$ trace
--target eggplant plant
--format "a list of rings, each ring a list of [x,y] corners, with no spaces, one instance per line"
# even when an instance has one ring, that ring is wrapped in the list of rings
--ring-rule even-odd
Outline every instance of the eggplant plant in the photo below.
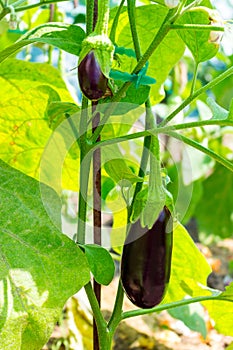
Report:
[[[233,123],[232,55],[225,53],[220,42],[231,24],[220,15],[209,0],[142,1],[138,7],[135,0],[121,0],[115,7],[111,7],[109,0],[85,0],[85,26],[65,23],[63,14],[56,1],[34,2],[14,1],[10,3],[0,0],[0,82],[1,86],[0,167],[0,342],[2,350],[41,349],[48,340],[67,300],[83,288],[88,299],[93,315],[93,350],[112,350],[115,332],[120,322],[128,318],[172,309],[174,311],[196,303],[205,307],[219,332],[233,337],[233,310],[232,283],[223,291],[209,288],[206,281],[211,269],[183,226],[190,218],[195,217],[205,235],[216,231],[222,237],[230,237],[233,231],[232,215],[232,151],[225,143],[225,135],[232,135]],[[65,190],[77,191],[76,213],[71,218],[76,224],[76,231],[72,239],[63,233],[61,218],[70,211],[62,205]],[[112,282],[114,275],[119,282],[110,318],[105,319],[101,306],[101,289]],[[76,56],[77,66],[72,70],[79,95],[71,94],[64,81],[65,52]],[[30,62],[31,44],[43,49],[47,61],[42,63]],[[113,222],[110,239],[103,234],[103,214],[111,210]],[[123,306],[125,296],[138,308],[126,311]],[[54,68],[53,46],[58,49],[58,68]],[[115,261],[120,260],[120,274],[115,274]],[[221,72],[213,67],[216,60],[221,63]],[[215,212],[218,207],[218,213],[208,221],[210,211]],[[78,9],[76,2],[68,4]],[[195,324],[192,329],[202,332]],[[220,203],[231,203],[227,208]],[[89,238],[89,225],[93,229]],[[82,95],[81,103],[76,96]]]

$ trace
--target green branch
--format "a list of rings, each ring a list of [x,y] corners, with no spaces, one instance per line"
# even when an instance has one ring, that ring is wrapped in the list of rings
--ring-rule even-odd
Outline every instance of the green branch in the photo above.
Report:
[[[123,316],[122,314],[123,319],[127,319],[127,318],[139,316],[156,312],[160,312],[164,310],[168,310],[173,308],[182,306],[194,303],[199,302],[214,300],[228,301],[233,302],[233,300],[228,300],[224,298],[219,297],[215,295],[210,295],[212,296],[201,296],[193,298],[188,299],[184,299],[179,301],[166,304],[160,305],[150,309],[143,309],[128,311],[123,313]]]
[[[110,33],[109,37],[111,41],[115,44],[116,31],[117,29],[119,19],[125,0],[121,0],[121,1],[120,5],[119,5],[115,16],[112,24]]]
[[[33,4],[17,7],[13,10],[16,12],[18,12],[25,11],[33,8],[38,7],[49,4],[61,2],[67,1],[69,0],[46,0],[48,1],[43,0],[41,1]],[[2,0],[0,0],[3,8],[2,12],[0,14],[0,20],[5,17],[5,16],[11,12],[11,8],[5,5],[3,5]],[[14,6],[14,4],[11,5]]]
[[[166,118],[159,124],[160,127],[164,126],[170,121],[181,111],[187,106],[200,95],[213,87],[218,84],[222,81],[228,77],[233,74],[233,66],[232,66],[223,73],[219,75],[219,76],[215,78],[207,84],[199,89],[194,93],[191,95],[177,108]]]
[[[170,9],[172,10],[169,10],[167,15],[164,20],[159,30],[155,36],[148,48],[139,61],[131,73],[132,74],[137,74],[144,66],[149,59],[150,57],[168,33],[169,32],[171,23],[170,22],[171,17],[173,17],[174,13],[174,9]],[[111,100],[110,106],[107,109],[101,121],[101,125],[99,125],[96,129],[91,139],[91,143],[96,141],[104,126],[111,114],[116,107],[117,106],[113,103],[115,102],[119,102],[131,84],[131,82],[127,82],[122,85],[122,86],[118,91],[113,97]]]
[[[167,132],[168,135],[181,141],[209,156],[219,163],[226,167],[228,169],[233,172],[233,163],[229,161],[217,154],[213,151],[203,146],[197,142],[193,140],[175,132]]]
[[[95,314],[95,319],[97,326],[98,329],[100,330],[104,330],[107,328],[107,324],[100,310],[98,302],[95,295],[90,281],[86,286],[85,284],[85,290],[92,309],[94,316]]]
[[[86,34],[87,36],[93,32],[93,25],[94,9],[94,0],[87,0],[86,5]]]
[[[191,122],[180,124],[168,126],[149,129],[139,132],[110,139],[104,140],[95,144],[92,148],[94,150],[99,147],[103,147],[109,145],[131,140],[144,137],[147,136],[159,134],[165,134],[175,130],[182,130],[192,128],[208,126],[214,125],[223,126],[232,126],[233,128],[233,121],[225,119],[226,120],[217,120],[211,119],[209,120]]]
[[[113,311],[110,319],[108,325],[109,332],[112,334],[114,334],[116,328],[122,319],[122,308],[124,293],[122,286],[120,281],[119,280],[118,287],[118,288],[115,302]]]
[[[215,31],[220,31],[224,32],[224,27],[222,26],[203,25],[201,24],[172,24],[171,27],[171,29],[180,30],[199,30],[204,31],[202,30]]]

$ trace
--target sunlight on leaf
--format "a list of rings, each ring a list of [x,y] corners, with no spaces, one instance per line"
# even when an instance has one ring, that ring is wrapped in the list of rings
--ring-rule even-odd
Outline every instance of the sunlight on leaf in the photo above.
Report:
[[[0,182],[1,186],[0,197],[0,297],[0,311],[1,315],[0,326],[0,341],[2,350],[15,349],[40,349],[48,339],[60,315],[66,300],[90,280],[89,268],[85,256],[75,243],[60,232],[56,227],[60,226],[60,220],[61,205],[59,197],[50,188],[23,174],[0,161]],[[53,214],[53,224],[45,210],[40,194],[41,185],[43,189],[43,193],[47,193],[47,206]]]

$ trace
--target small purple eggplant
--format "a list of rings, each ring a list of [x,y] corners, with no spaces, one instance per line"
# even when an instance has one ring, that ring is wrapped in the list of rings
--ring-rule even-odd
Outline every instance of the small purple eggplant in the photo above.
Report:
[[[78,74],[79,84],[81,89],[83,93],[88,99],[93,100],[98,100],[104,96],[106,92],[107,88],[108,79],[104,75],[101,70],[100,66],[96,58],[93,50],[91,50],[84,58],[80,63],[78,67]]]
[[[171,213],[165,206],[151,229],[143,228],[142,227],[139,220],[131,225],[123,250],[121,265],[121,280],[124,291],[132,303],[139,307],[144,309],[153,307],[159,304],[164,297],[167,289],[170,277],[172,250],[173,229]]]

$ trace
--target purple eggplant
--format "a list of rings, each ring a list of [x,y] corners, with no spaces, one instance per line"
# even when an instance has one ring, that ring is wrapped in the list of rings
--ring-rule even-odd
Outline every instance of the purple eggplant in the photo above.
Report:
[[[84,58],[80,63],[78,67],[78,74],[79,84],[81,89],[83,93],[88,99],[93,100],[98,100],[104,96],[107,89],[107,85],[108,81],[107,77],[105,77],[101,70],[100,66],[96,58],[93,50],[91,50]]]
[[[140,223],[140,220],[132,224],[126,239],[123,250],[121,265],[121,280],[124,291],[133,304],[144,309],[153,307],[159,304],[164,297],[170,278],[172,250],[173,228],[171,212],[165,206],[151,229],[143,228]]]

